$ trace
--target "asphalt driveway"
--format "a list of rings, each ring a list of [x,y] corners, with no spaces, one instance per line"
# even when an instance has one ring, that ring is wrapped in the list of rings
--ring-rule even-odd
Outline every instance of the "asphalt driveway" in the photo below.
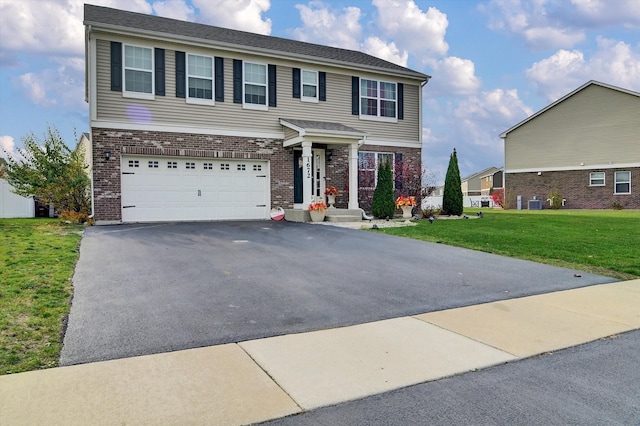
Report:
[[[355,324],[541,293],[615,281],[611,278],[432,243],[337,227],[283,222],[258,221],[125,225],[88,228],[81,244],[80,257],[73,280],[74,297],[61,355],[61,366],[220,344]]]

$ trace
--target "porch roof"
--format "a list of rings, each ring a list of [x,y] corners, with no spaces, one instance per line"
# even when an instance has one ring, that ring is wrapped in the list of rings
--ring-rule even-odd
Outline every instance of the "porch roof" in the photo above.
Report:
[[[352,143],[366,138],[367,133],[363,131],[338,123],[295,119],[288,119],[280,118],[280,124],[298,133],[296,137],[285,139],[284,146],[289,146],[301,143],[303,139],[312,138],[319,138],[336,143],[340,143],[340,139],[347,140],[342,143]]]

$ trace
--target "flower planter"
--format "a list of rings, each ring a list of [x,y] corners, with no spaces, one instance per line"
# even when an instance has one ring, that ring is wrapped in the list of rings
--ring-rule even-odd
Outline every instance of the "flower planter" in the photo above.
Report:
[[[412,212],[413,206],[402,206],[401,208],[403,212],[403,218],[408,219],[412,218]]]
[[[326,211],[324,210],[310,210],[309,213],[310,213],[311,221],[314,222],[320,222],[324,221],[326,213]]]
[[[335,201],[335,195],[328,194],[327,196],[329,207],[330,208],[336,208],[334,207]]]

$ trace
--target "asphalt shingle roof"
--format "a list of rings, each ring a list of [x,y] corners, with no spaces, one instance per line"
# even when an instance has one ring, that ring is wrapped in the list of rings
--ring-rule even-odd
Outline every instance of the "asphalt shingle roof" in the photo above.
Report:
[[[318,131],[332,133],[350,133],[366,135],[366,132],[344,125],[340,123],[293,119],[283,118],[280,119],[295,126],[306,130],[307,131]]]
[[[275,55],[279,53],[288,56],[311,59],[316,58],[353,67],[365,69],[374,69],[421,80],[428,80],[430,76],[392,63],[376,57],[357,51],[327,46],[218,27],[110,8],[85,4],[84,13],[84,24],[92,26],[126,30],[132,32],[163,34],[168,37],[173,38],[177,37],[181,38],[196,39],[216,45],[224,45],[247,51],[265,51]]]

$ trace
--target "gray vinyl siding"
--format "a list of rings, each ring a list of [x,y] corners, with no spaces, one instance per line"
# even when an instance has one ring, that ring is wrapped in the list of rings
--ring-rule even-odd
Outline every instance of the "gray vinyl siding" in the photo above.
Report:
[[[582,164],[595,166],[636,163],[640,162],[640,97],[597,85],[590,85],[525,124],[508,133],[505,142],[505,170],[537,169],[547,169],[572,167],[579,168]]]
[[[419,143],[419,110],[420,94],[419,83],[404,79],[404,120],[392,123],[363,120],[351,114],[351,75],[359,75],[348,70],[326,68],[316,70],[327,72],[327,102],[309,103],[292,97],[292,66],[308,69],[314,68],[303,64],[288,63],[275,58],[236,56],[232,53],[200,48],[194,53],[224,57],[224,82],[225,102],[216,102],[215,106],[187,104],[184,98],[175,98],[175,50],[193,52],[189,47],[166,43],[138,41],[129,42],[165,48],[166,86],[166,96],[156,96],[154,100],[123,98],[121,92],[110,91],[110,41],[114,37],[106,36],[97,40],[97,120],[110,122],[135,123],[135,118],[128,116],[127,107],[136,104],[148,110],[152,125],[188,127],[202,129],[255,132],[283,132],[279,122],[280,118],[335,122],[366,132],[370,139]],[[241,104],[233,104],[233,81],[232,58],[277,65],[277,107],[270,107],[268,111],[243,109]],[[366,74],[367,78],[377,78],[389,81],[398,81],[383,75]],[[125,39],[117,39],[126,43]]]

